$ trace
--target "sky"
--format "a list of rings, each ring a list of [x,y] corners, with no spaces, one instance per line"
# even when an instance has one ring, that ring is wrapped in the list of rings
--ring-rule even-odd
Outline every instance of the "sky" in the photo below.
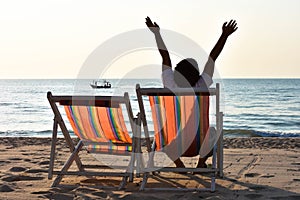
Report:
[[[300,78],[300,16],[300,0],[231,0],[223,1],[213,0],[209,1],[195,0],[180,1],[172,0],[157,1],[135,0],[86,1],[54,0],[11,0],[9,1],[0,1],[0,79],[20,79],[77,78],[82,71],[82,68],[95,50],[104,43],[111,40],[116,36],[133,30],[145,28],[145,17],[150,16],[152,20],[157,22],[162,29],[170,30],[183,35],[196,43],[208,54],[222,33],[222,24],[231,19],[236,19],[239,29],[228,38],[227,42],[216,63],[216,70],[220,77],[225,78]],[[161,68],[160,67],[161,59],[156,49],[139,48],[113,58],[109,66],[99,66],[106,69],[104,76],[111,78],[121,78],[128,74],[136,78],[160,77]],[[175,52],[171,56],[174,66],[180,58]],[[128,41],[114,46],[117,50],[132,41]],[[149,40],[152,40],[155,47],[154,37],[149,32]],[[102,58],[98,54],[99,65]],[[152,70],[144,74],[146,68]],[[106,51],[102,57],[106,57]],[[167,42],[169,37],[165,36]],[[172,42],[182,42],[177,40]]]

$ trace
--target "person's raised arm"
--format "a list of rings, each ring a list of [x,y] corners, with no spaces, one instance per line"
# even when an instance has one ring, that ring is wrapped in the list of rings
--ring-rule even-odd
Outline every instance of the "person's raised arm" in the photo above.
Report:
[[[222,27],[222,33],[219,39],[214,47],[211,51],[209,56],[211,57],[208,60],[206,66],[205,64],[204,72],[210,76],[212,77],[214,72],[214,63],[222,51],[227,39],[229,36],[230,35],[238,29],[237,24],[235,20],[231,20],[228,24],[225,22]]]
[[[167,69],[172,67],[171,61],[168,50],[167,49],[161,36],[160,32],[160,28],[155,21],[153,24],[151,20],[149,17],[147,17],[145,22],[148,27],[150,30],[150,31],[154,33],[158,49],[162,58],[162,71],[166,70]]]

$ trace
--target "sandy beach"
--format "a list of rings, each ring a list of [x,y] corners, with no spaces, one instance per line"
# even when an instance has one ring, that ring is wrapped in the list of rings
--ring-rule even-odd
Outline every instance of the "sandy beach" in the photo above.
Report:
[[[141,178],[136,178],[133,183],[128,183],[125,190],[119,191],[117,187],[121,178],[91,177],[82,177],[66,176],[63,180],[62,184],[54,188],[50,187],[53,180],[48,180],[47,176],[49,161],[49,157],[51,138],[1,138],[0,143],[0,199],[272,199],[276,200],[283,199],[300,199],[300,138],[266,138],[256,137],[254,138],[237,138],[225,139],[224,161],[224,179],[216,179],[216,189],[215,193],[207,192],[143,192],[138,191],[141,180]],[[186,175],[176,174],[175,177],[182,180],[179,184],[197,186],[198,182],[194,180],[205,178],[197,174],[197,179],[187,178]],[[57,156],[66,159],[69,154],[68,149],[60,138],[57,149],[60,151]],[[149,179],[149,186],[156,184],[173,184],[171,182],[156,183],[154,179]],[[90,156],[82,153],[83,158]]]

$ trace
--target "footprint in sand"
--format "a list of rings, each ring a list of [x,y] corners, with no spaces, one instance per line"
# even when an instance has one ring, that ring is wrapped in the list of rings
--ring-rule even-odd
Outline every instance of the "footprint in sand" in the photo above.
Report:
[[[15,160],[18,161],[23,159],[20,158],[7,158],[10,160]]]
[[[86,188],[79,188],[75,190],[77,191],[76,192],[84,193],[88,194],[89,193],[95,192],[98,190]]]
[[[0,165],[3,165],[11,163],[10,161],[0,161]]]
[[[43,180],[45,178],[43,177],[35,177],[25,176],[13,175],[8,177],[2,178],[2,181],[10,182],[23,181],[39,180]]]
[[[293,158],[298,158],[298,156],[288,156],[286,157]]]
[[[39,165],[49,165],[50,162],[48,161],[43,161],[39,162]]]
[[[252,177],[250,178],[256,177],[261,175],[257,173],[248,173],[243,176],[248,177]]]
[[[13,189],[7,185],[0,185],[0,192],[11,192],[15,190]]]
[[[300,167],[300,163],[291,163],[291,165],[299,165]]]
[[[276,176],[274,175],[264,175],[260,177],[264,178],[271,178]]]
[[[291,171],[296,172],[300,171],[300,169],[287,169],[287,171]]]
[[[37,191],[35,192],[31,192],[31,194],[51,194],[51,192],[49,191]]]
[[[31,170],[27,170],[26,173],[48,173],[48,170],[38,169],[29,169]]]
[[[26,168],[20,167],[14,167],[10,168],[10,171],[13,172],[21,172],[26,170]]]

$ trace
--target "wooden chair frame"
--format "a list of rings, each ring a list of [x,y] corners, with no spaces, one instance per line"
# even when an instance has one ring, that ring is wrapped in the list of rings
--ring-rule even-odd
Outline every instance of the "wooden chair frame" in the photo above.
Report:
[[[216,116],[216,126],[215,128],[218,135],[220,136],[213,150],[212,168],[175,168],[171,167],[157,168],[153,166],[153,159],[156,147],[154,140],[152,146],[153,147],[148,146],[149,157],[149,161],[147,166],[145,166],[144,171],[143,181],[141,185],[140,190],[150,189],[159,190],[206,190],[215,191],[215,177],[216,173],[219,177],[223,177],[223,114],[220,110],[220,87],[218,82],[215,88],[204,89],[198,88],[178,88],[174,89],[160,88],[141,88],[139,84],[136,85],[136,91],[139,105],[140,109],[141,119],[143,124],[143,128],[146,139],[149,137],[149,131],[148,129],[143,100],[143,96],[201,96],[215,96],[216,100]],[[211,188],[145,188],[148,179],[151,174],[155,175],[154,171],[163,172],[191,172],[210,173],[212,174],[211,181]]]
[[[53,175],[58,175],[53,182],[52,187],[57,186],[61,181],[64,175],[100,176],[118,176],[123,177],[118,189],[121,189],[125,187],[128,177],[132,182],[135,169],[138,176],[143,165],[141,154],[141,147],[140,143],[141,131],[141,119],[139,114],[134,118],[129,99],[128,93],[125,93],[124,96],[53,96],[51,92],[47,92],[47,97],[54,114],[54,118],[51,149],[48,175],[48,179],[52,179]],[[132,140],[132,144],[121,144],[124,145],[132,145],[131,157],[128,168],[124,173],[117,172],[89,171],[88,168],[107,169],[110,167],[103,165],[84,165],[81,160],[78,154],[82,149],[85,143],[81,140],[76,144],[74,144],[63,118],[58,108],[58,103],[62,105],[90,106],[111,107],[119,106],[121,104],[125,104],[130,122],[131,129],[133,133]],[[63,166],[60,170],[54,170],[54,166],[56,151],[57,136],[58,126],[60,128],[71,154]],[[74,160],[79,171],[68,171]],[[113,166],[117,168],[120,166]]]

